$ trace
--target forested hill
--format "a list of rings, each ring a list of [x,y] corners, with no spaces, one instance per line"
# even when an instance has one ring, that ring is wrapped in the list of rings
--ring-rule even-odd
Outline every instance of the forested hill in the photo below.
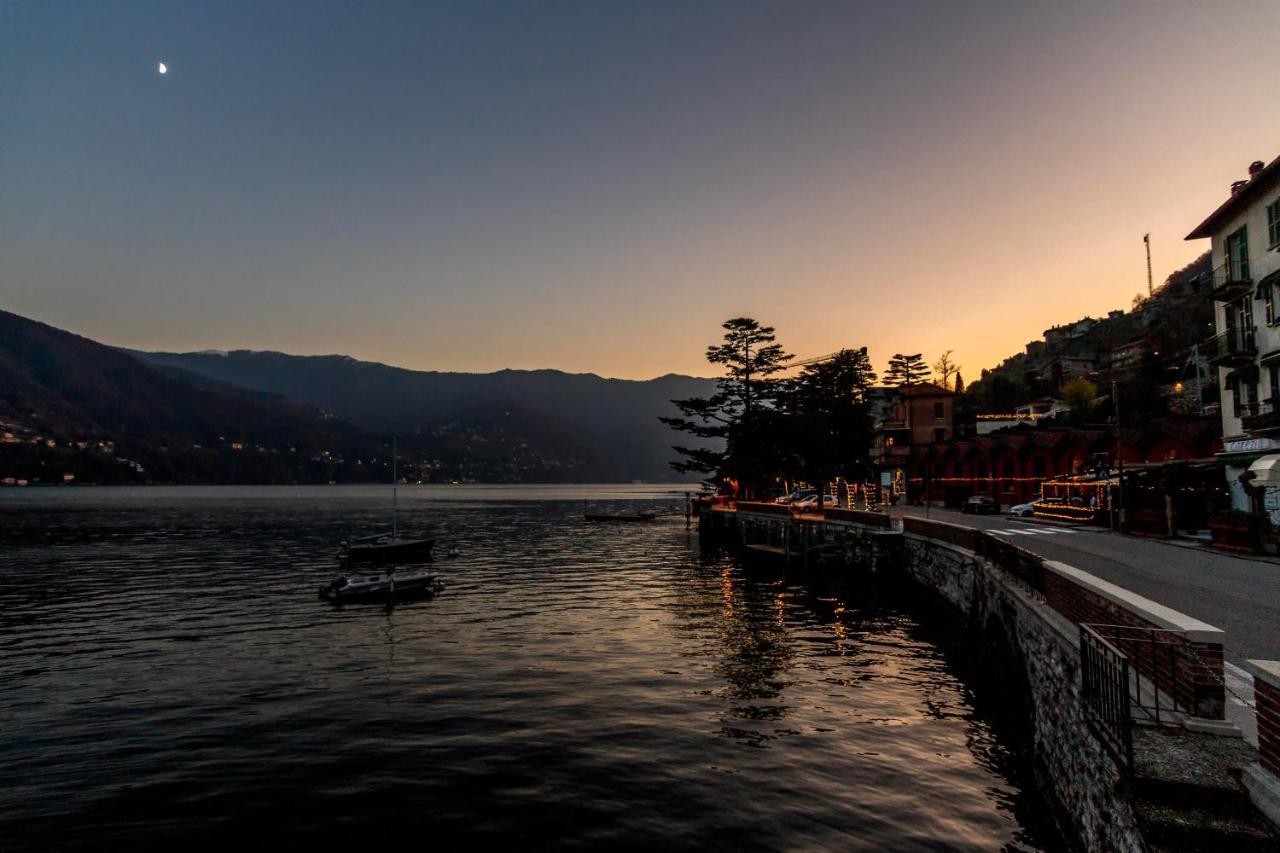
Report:
[[[590,374],[571,374],[553,370],[507,370],[481,374],[416,371],[340,356],[297,356],[276,352],[237,351],[226,353],[136,353],[152,365],[183,370],[249,390],[269,393],[326,411],[373,432],[434,438],[482,452],[497,442],[522,449],[528,465],[551,460],[571,460],[574,477],[588,481],[673,480],[671,444],[685,442],[657,420],[659,416],[676,413],[670,399],[711,394],[714,380],[672,375],[644,381],[609,379]],[[569,473],[547,471],[534,479],[564,479]],[[526,479],[517,471],[511,471],[506,479]]]
[[[327,482],[331,479],[382,479],[381,472],[355,470],[355,461],[377,456],[383,440],[312,408],[228,387],[197,387],[187,376],[167,375],[120,350],[21,316],[0,310],[0,477],[43,483],[63,481],[109,483],[158,482],[195,483],[282,482]]]
[[[1214,335],[1214,304],[1210,296],[1209,253],[1170,275],[1150,296],[1136,295],[1130,311],[1114,311],[1095,320],[1089,319],[1051,330],[1071,333],[1029,342],[1024,351],[1010,357],[993,369],[983,370],[980,378],[967,387],[968,404],[978,412],[1004,412],[1041,398],[1059,396],[1065,376],[1083,372],[1105,385],[1112,379],[1118,380],[1137,407],[1131,411],[1155,416],[1166,413],[1170,402],[1161,398],[1160,389],[1186,375],[1186,363],[1198,345]],[[1215,371],[1204,371],[1211,381],[1203,390],[1206,403],[1216,399]],[[1116,356],[1126,348],[1133,348],[1132,362],[1117,368]]]

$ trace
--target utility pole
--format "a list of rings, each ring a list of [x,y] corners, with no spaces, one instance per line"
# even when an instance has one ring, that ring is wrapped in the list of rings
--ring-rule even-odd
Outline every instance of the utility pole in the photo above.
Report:
[[[1112,383],[1112,397],[1115,422],[1115,442],[1118,477],[1118,531],[1123,533],[1125,529],[1125,514],[1126,508],[1124,478],[1123,458],[1121,442],[1120,406],[1117,383],[1113,378]]]
[[[1153,294],[1153,281],[1150,242],[1150,236],[1148,232],[1143,238],[1146,250],[1147,269],[1148,279],[1148,291],[1149,299]]]

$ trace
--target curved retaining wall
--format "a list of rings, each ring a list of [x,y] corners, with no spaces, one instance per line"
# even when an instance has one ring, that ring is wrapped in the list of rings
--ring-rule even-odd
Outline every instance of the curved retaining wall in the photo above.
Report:
[[[1139,851],[1146,849],[1126,792],[1124,774],[1116,761],[1093,734],[1085,718],[1077,629],[1064,617],[1033,598],[1024,588],[1000,575],[970,550],[917,535],[906,533],[902,568],[905,573],[955,607],[971,625],[998,629],[1021,661],[1030,694],[1036,770],[1040,785],[1056,802],[1064,830],[1073,830],[1084,849]]]
[[[872,526],[852,517],[796,517],[771,507],[758,514],[740,505],[738,511],[722,510],[703,516],[704,533],[743,546],[767,536],[772,542],[838,544],[845,562],[878,575],[907,577],[942,600],[969,625],[988,633],[997,631],[1022,666],[1029,695],[1036,770],[1041,788],[1055,804],[1064,835],[1086,850],[1142,851],[1146,848],[1126,791],[1124,771],[1087,725],[1082,690],[1078,629],[1066,616],[1050,607],[1025,583],[1005,573],[975,551],[979,545],[969,529],[951,525],[928,531],[938,536],[889,529],[887,515]]]

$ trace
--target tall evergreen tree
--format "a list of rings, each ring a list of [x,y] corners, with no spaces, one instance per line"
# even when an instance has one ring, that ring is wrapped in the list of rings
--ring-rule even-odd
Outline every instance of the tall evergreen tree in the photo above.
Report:
[[[894,354],[890,360],[884,378],[887,384],[902,388],[923,384],[929,377],[930,371],[921,354],[906,355],[902,354]]]
[[[683,458],[671,464],[678,472],[732,477],[749,486],[773,462],[763,454],[780,388],[777,375],[792,357],[775,340],[775,329],[750,318],[735,318],[725,321],[723,342],[708,347],[706,357],[710,363],[723,366],[725,373],[718,381],[716,392],[709,397],[672,400],[683,416],[659,418],[663,422],[680,432],[715,441],[720,447],[693,448],[678,446],[673,447]]]
[[[957,369],[955,376],[954,390],[957,395],[963,395],[965,391],[965,384],[960,371]]]
[[[872,441],[872,426],[867,393],[877,378],[865,348],[842,350],[829,360],[808,366],[787,385],[784,408],[787,414],[786,465],[795,476],[821,486],[842,474],[860,478],[868,474],[869,452]]]

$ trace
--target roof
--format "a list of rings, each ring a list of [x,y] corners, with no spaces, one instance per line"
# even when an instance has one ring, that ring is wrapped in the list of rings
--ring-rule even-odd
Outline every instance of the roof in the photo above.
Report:
[[[1187,240],[1209,238],[1228,220],[1257,199],[1257,197],[1280,182],[1280,157],[1277,157],[1245,183],[1239,191],[1235,192],[1186,237]]]

